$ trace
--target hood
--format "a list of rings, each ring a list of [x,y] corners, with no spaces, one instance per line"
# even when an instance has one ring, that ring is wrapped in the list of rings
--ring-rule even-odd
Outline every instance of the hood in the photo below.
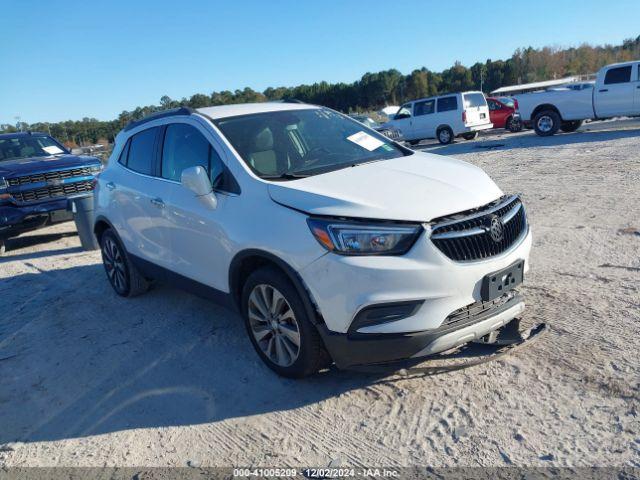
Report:
[[[7,178],[14,176],[39,173],[40,172],[98,164],[101,164],[99,158],[88,156],[81,156],[69,154],[55,156],[23,158],[15,160],[0,161],[0,176]]]
[[[482,206],[500,197],[503,193],[485,172],[472,165],[449,157],[417,152],[412,155],[395,159],[364,164],[302,179],[279,183],[269,183],[270,198],[279,203],[315,215],[337,216],[391,220],[424,222],[442,216]]]

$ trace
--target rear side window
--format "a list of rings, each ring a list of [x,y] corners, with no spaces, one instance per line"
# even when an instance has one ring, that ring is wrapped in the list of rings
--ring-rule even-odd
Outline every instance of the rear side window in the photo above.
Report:
[[[419,116],[434,113],[435,109],[435,99],[430,99],[432,100],[427,100],[414,103],[414,115]]]
[[[472,93],[470,94],[464,94],[464,100],[465,108],[474,107],[482,107],[487,105],[484,95],[477,93]]]
[[[130,144],[130,140],[128,140],[123,148],[119,157],[118,162],[125,166],[127,165],[127,158]]]
[[[613,84],[626,83],[631,81],[631,75],[632,67],[631,65],[623,67],[613,68],[607,71],[605,78],[605,84]]]
[[[453,111],[458,109],[458,104],[456,96],[446,97],[438,98],[437,103],[437,110],[440,114],[440,112]]]
[[[207,139],[194,127],[189,124],[169,124],[166,130],[163,147],[161,176],[167,179],[180,182],[183,170],[195,166],[203,166],[209,174],[211,179],[218,177],[222,172],[223,165],[221,160]]]
[[[153,166],[154,162],[154,149],[158,127],[154,127],[143,131],[133,136],[130,140],[128,155],[126,164],[128,168],[137,172],[148,175],[152,175],[154,170]]]

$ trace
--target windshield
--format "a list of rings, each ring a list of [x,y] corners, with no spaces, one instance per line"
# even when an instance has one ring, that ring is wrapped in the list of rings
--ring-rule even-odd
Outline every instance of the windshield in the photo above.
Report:
[[[44,157],[53,155],[66,153],[62,146],[50,137],[45,135],[23,135],[10,138],[0,138],[0,161],[14,160],[18,159],[34,157]]]
[[[498,100],[505,105],[509,107],[513,108],[515,104],[514,103],[513,99],[509,97],[499,97]]]
[[[352,116],[350,117],[370,128],[374,129],[380,126],[378,123],[369,117],[365,116]]]
[[[214,122],[249,167],[261,178],[287,180],[324,173],[370,161],[390,159],[410,154],[393,143],[389,138],[372,131],[365,131],[360,123],[331,110],[325,109],[310,109],[268,112],[220,119]]]

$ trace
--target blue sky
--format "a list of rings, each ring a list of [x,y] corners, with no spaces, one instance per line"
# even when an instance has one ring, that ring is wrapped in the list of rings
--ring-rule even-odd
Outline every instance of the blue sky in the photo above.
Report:
[[[352,82],[366,72],[394,68],[406,73],[423,66],[438,72],[460,59],[467,66],[477,61],[509,57],[517,47],[614,43],[639,35],[640,0],[579,1],[559,0],[498,1],[342,0],[193,1],[189,0],[120,1],[2,0],[0,23],[0,56],[4,67],[0,76],[0,123],[14,123],[17,115],[28,123],[92,117],[105,120],[114,118],[123,110],[156,103],[164,93],[176,99],[193,94],[250,87],[260,91],[269,86],[290,86],[324,80]]]

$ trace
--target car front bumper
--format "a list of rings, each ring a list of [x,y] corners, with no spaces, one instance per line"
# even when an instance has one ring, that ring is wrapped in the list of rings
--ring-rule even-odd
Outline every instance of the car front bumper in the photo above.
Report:
[[[330,331],[323,325],[319,329],[325,345],[336,365],[343,369],[357,366],[397,362],[402,360],[415,359],[437,354],[472,341],[477,340],[504,326],[520,315],[525,310],[524,301],[521,295],[515,293],[510,299],[500,306],[468,320],[461,325],[444,325],[439,328],[417,332],[393,334],[342,334]]]
[[[23,232],[39,228],[49,224],[72,220],[73,216],[68,210],[68,202],[67,197],[55,200],[31,205],[18,206],[14,205],[0,206],[0,236],[5,238],[17,235]]]
[[[454,329],[442,327],[445,321],[455,312],[481,301],[481,287],[484,276],[524,260],[526,274],[532,239],[531,233],[528,229],[522,239],[506,252],[481,261],[457,262],[448,258],[432,243],[427,234],[420,237],[410,251],[402,256],[345,256],[326,254],[299,271],[324,321],[321,329],[328,349],[333,351],[335,361],[347,351],[345,365],[354,361],[369,363],[409,357],[433,354],[480,337],[504,324],[522,313],[524,306],[522,299],[514,304],[512,300],[506,312],[491,310],[492,315],[500,313],[501,317],[486,322],[478,320],[471,329],[455,332],[463,327],[458,323]],[[360,322],[361,316],[376,309],[384,314],[397,312],[397,320],[378,322]]]

